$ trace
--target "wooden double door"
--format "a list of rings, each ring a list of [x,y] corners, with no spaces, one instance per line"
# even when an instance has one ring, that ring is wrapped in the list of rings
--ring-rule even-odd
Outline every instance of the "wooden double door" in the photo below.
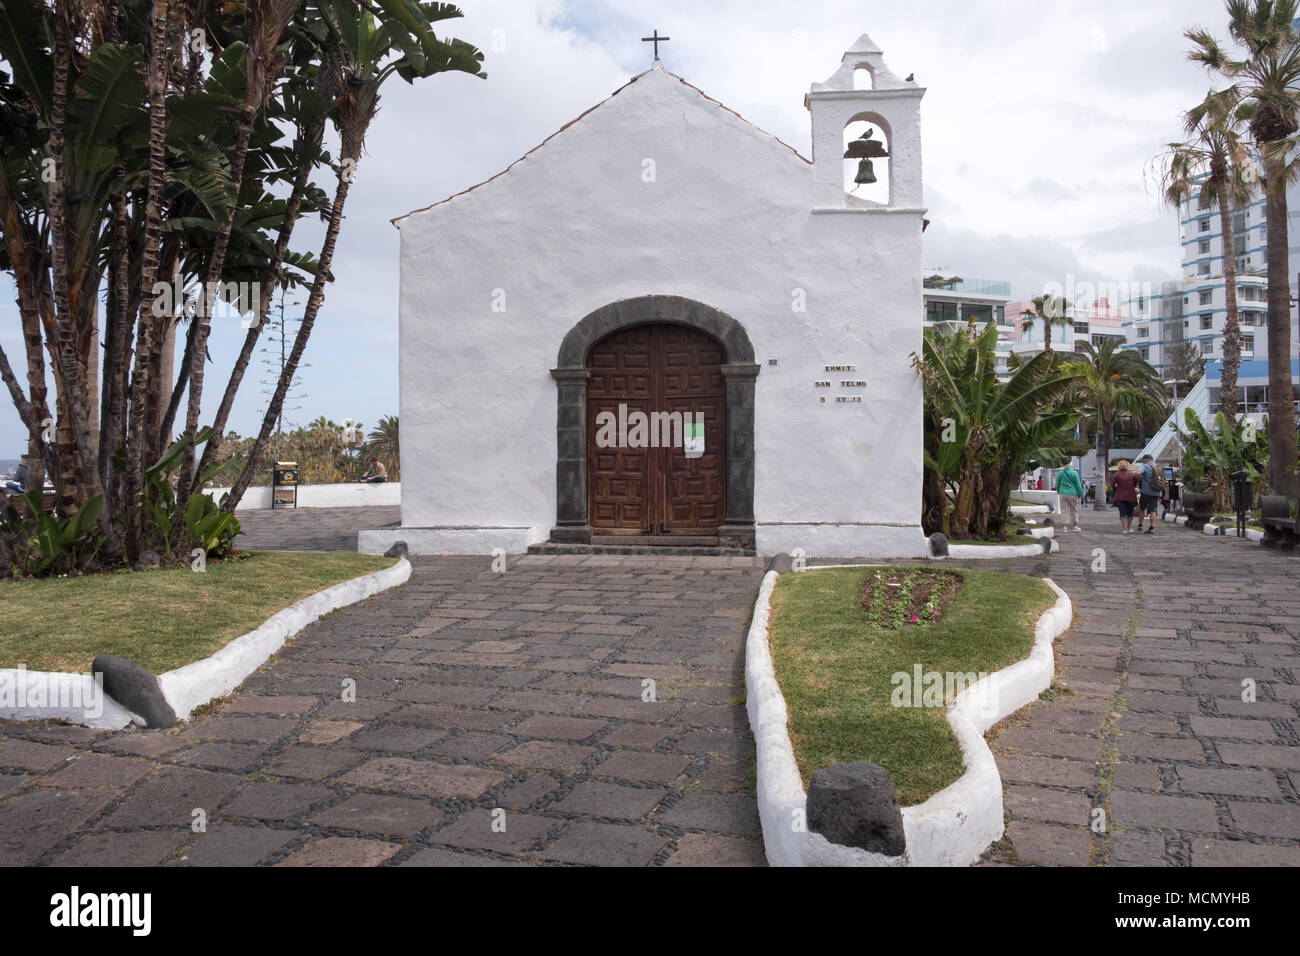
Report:
[[[722,371],[726,350],[709,335],[687,327],[668,324],[648,324],[622,330],[597,343],[588,354],[587,442],[589,522],[596,534],[653,535],[688,535],[715,534],[725,518],[725,441],[726,387]],[[703,449],[685,447],[689,443],[659,443],[659,447],[636,447],[635,412],[641,412],[654,423],[653,415],[703,416]],[[621,425],[627,421],[626,441],[609,442],[609,418]]]

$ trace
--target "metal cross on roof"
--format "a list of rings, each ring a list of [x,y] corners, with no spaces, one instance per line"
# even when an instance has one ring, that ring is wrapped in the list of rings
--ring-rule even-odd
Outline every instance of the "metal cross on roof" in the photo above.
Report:
[[[656,29],[655,29],[652,37],[642,38],[642,42],[654,42],[654,60],[659,61],[658,46],[659,42],[667,42],[672,38],[666,37],[659,37]]]

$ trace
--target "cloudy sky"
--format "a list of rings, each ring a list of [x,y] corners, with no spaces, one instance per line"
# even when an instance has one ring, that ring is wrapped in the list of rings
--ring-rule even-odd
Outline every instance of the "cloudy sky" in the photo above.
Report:
[[[1212,82],[1200,67],[1187,61],[1184,29],[1198,24],[1226,37],[1222,0],[920,0],[905,4],[872,0],[803,0],[796,4],[756,0],[462,0],[465,17],[447,30],[485,50],[488,80],[449,74],[408,86],[395,79],[388,84],[352,190],[327,299],[311,339],[296,422],[351,418],[372,427],[381,415],[398,413],[397,231],[388,220],[487,179],[652,63],[651,45],[639,41],[655,29],[673,39],[660,48],[665,67],[810,156],[809,115],[802,105],[805,91],[834,72],[844,51],[865,31],[880,46],[891,69],[929,89],[922,103],[925,197],[931,223],[925,238],[925,263],[969,276],[1010,280],[1015,299],[1039,294],[1047,282],[1175,279],[1179,268],[1177,218],[1162,207],[1146,166],[1162,145],[1179,136],[1181,111],[1204,95]],[[203,421],[210,420],[243,335],[236,322],[214,322]],[[12,284],[0,277],[0,343],[21,373],[23,362]],[[242,435],[257,430],[262,386],[247,380],[230,423]],[[7,399],[0,414],[0,459],[17,458],[26,435]],[[297,229],[295,247],[316,250],[320,229]]]

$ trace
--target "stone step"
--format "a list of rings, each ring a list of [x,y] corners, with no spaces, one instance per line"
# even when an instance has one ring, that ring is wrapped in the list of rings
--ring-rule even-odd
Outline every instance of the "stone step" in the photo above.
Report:
[[[625,555],[727,557],[753,557],[758,553],[754,550],[702,545],[688,546],[678,545],[672,546],[660,544],[651,545],[620,544],[616,545],[559,543],[547,542],[528,546],[528,554],[549,555],[581,554],[594,555]]]
[[[654,535],[599,535],[593,534],[590,543],[597,546],[609,546],[624,547],[628,546],[661,547],[719,547],[717,535],[698,535],[676,534]]]

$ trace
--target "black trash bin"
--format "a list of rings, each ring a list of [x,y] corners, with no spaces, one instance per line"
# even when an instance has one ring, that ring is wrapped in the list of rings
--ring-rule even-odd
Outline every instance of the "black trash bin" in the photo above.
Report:
[[[1237,533],[1239,537],[1246,537],[1246,513],[1250,508],[1253,492],[1253,486],[1248,472],[1241,470],[1230,473],[1232,484],[1237,520]]]

